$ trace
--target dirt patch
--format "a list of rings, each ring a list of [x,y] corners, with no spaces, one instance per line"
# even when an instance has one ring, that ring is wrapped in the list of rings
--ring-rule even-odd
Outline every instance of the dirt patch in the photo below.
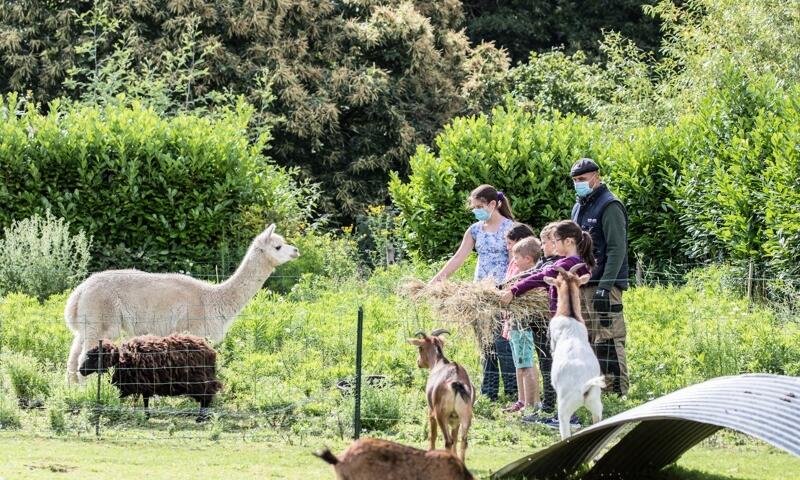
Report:
[[[77,467],[62,464],[50,463],[44,463],[40,464],[26,464],[25,466],[32,470],[39,469],[44,470],[48,470],[54,473],[67,473],[71,471],[76,469]]]

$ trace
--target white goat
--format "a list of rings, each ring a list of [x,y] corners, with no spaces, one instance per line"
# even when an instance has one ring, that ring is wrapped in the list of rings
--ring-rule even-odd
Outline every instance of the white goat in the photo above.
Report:
[[[592,413],[592,422],[596,423],[602,420],[602,411],[601,390],[605,385],[605,380],[601,372],[598,360],[589,343],[588,334],[581,313],[579,287],[589,281],[589,274],[578,277],[575,273],[585,264],[579,264],[572,267],[569,272],[561,268],[556,278],[548,277],[544,278],[545,282],[556,287],[558,294],[557,310],[549,325],[549,332],[553,359],[551,375],[552,384],[556,392],[560,432],[562,440],[570,436],[570,418],[579,407],[584,406]]]
[[[188,333],[208,338],[213,342],[220,342],[233,321],[277,266],[298,257],[299,249],[286,243],[280,235],[274,233],[275,225],[271,224],[253,240],[246,255],[234,274],[223,283],[216,285],[201,281],[186,275],[170,273],[166,274],[149,273],[136,270],[109,270],[92,275],[77,287],[68,298],[65,310],[65,317],[68,328],[75,334],[67,362],[67,377],[70,382],[83,381],[77,370],[88,350],[96,346],[101,338],[115,339],[124,334],[129,337],[148,334],[164,336],[174,333]]]

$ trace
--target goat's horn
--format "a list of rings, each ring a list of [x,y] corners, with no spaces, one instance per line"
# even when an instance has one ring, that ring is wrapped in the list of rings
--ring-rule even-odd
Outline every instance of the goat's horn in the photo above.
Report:
[[[572,273],[574,273],[581,268],[585,266],[585,263],[579,263],[570,268],[569,272]]]
[[[431,336],[438,336],[442,334],[450,334],[450,331],[446,329],[437,329],[431,332]]]
[[[427,336],[426,335],[422,330],[418,330],[414,335],[415,337],[419,337],[423,338]]]

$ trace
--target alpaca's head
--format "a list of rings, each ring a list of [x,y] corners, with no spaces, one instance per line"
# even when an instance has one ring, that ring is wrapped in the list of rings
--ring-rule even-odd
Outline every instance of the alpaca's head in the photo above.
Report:
[[[87,376],[93,373],[102,373],[106,371],[111,367],[117,365],[119,361],[119,350],[114,344],[107,340],[103,340],[101,351],[98,345],[86,352],[84,359],[80,365],[79,371],[82,376]]]
[[[287,244],[284,238],[274,232],[276,226],[272,224],[260,234],[255,239],[252,247],[257,255],[272,265],[277,266],[299,257],[299,250],[294,246]]]

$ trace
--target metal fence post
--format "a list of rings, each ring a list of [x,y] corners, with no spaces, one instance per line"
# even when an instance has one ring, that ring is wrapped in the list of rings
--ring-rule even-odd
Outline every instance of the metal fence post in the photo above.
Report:
[[[362,351],[363,329],[363,306],[359,306],[358,313],[357,327],[356,362],[355,386],[354,428],[354,439],[359,439],[361,427],[361,389],[362,367]]]
[[[95,430],[96,436],[99,437],[100,435],[100,412],[101,410],[100,405],[101,383],[101,378],[102,374],[101,371],[103,363],[103,357],[102,338],[98,343],[99,351],[98,349],[97,383],[96,403],[96,407]]]

